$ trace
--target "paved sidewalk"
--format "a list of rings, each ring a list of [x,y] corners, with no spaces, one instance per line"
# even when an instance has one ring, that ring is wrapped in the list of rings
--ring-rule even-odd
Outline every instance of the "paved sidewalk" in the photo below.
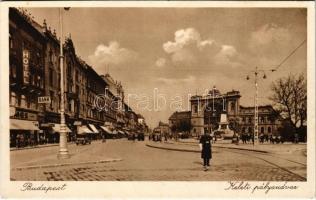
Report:
[[[92,164],[122,161],[122,159],[117,157],[113,157],[103,154],[97,154],[91,155],[91,151],[89,154],[89,150],[95,148],[95,146],[100,146],[101,148],[106,144],[99,141],[93,141],[91,145],[83,145],[77,146],[74,144],[68,144],[70,155],[70,159],[58,159],[57,156],[58,150],[58,146],[54,145],[48,146],[51,148],[44,148],[38,152],[35,148],[29,149],[25,149],[25,151],[11,151],[11,170],[19,170],[41,168],[57,167],[75,165]],[[29,156],[29,160],[27,157],[25,156]]]
[[[40,145],[28,146],[19,148],[15,147],[10,148],[10,151],[24,150],[27,149],[42,148],[48,147],[57,146],[60,144],[58,143],[53,143],[51,144],[46,144]]]

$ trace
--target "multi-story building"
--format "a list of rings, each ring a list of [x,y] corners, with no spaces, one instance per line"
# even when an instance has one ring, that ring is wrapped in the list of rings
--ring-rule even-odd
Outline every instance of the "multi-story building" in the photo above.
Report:
[[[211,132],[220,128],[225,128],[229,129],[232,128],[238,124],[240,130],[238,130],[241,134],[246,133],[250,133],[254,131],[254,107],[245,107],[241,106],[239,102],[241,96],[239,91],[231,91],[221,95],[220,91],[214,88],[206,95],[202,96],[197,95],[191,97],[191,119],[192,129],[191,131],[192,135],[200,135],[206,132]],[[266,134],[277,134],[277,130],[280,125],[279,117],[277,113],[269,104],[268,106],[259,106],[259,133]],[[224,122],[220,121],[224,119]]]
[[[45,91],[44,81],[45,67],[45,63],[44,59],[45,55],[46,41],[45,35],[41,31],[39,25],[30,18],[24,11],[20,11],[14,8],[9,8],[9,54],[10,102],[10,145],[14,147],[21,137],[24,142],[28,141],[32,138],[39,137],[39,125],[44,119],[44,109],[43,105],[38,103],[38,97],[44,95]]]
[[[228,122],[229,121],[234,119],[238,116],[239,112],[239,103],[240,95],[239,91],[232,91],[222,94],[215,87],[209,91],[206,95],[202,96],[196,95],[191,97],[190,101],[191,103],[191,114],[192,134],[197,135],[204,134],[204,132],[210,132],[216,129],[220,120],[221,114],[226,113]]]
[[[88,66],[87,71],[87,120],[89,124],[99,125],[103,125],[105,121],[106,115],[105,111],[106,112],[103,108],[105,104],[104,98],[105,94],[105,90],[104,89],[107,85],[103,78],[101,77],[95,72],[91,66]]]
[[[40,25],[31,18],[25,11],[14,8],[9,8],[9,48],[10,92],[10,140],[11,146],[16,146],[19,141],[33,141],[58,142],[59,138],[61,94],[60,92],[61,84],[60,57],[60,41],[57,39],[56,32],[51,30],[44,21],[43,25]],[[68,139],[73,138],[74,134],[81,130],[88,131],[92,133],[98,133],[102,126],[109,122],[114,125],[118,130],[128,126],[131,130],[135,130],[139,127],[137,115],[124,102],[124,91],[121,83],[113,80],[109,74],[102,76],[98,75],[96,71],[79,57],[77,56],[73,42],[69,35],[63,44],[64,58],[63,68],[64,80],[64,96],[66,127],[68,134]]]
[[[42,140],[49,142],[55,142],[59,140],[58,126],[55,125],[60,123],[60,115],[59,111],[60,107],[60,67],[59,63],[60,47],[59,41],[57,38],[55,30],[51,31],[50,27],[47,27],[46,21],[44,19],[42,30],[45,36],[46,40],[46,49],[44,58],[45,62],[45,74],[44,78],[45,82],[45,92],[44,96],[49,97],[51,102],[43,104],[44,108],[44,121],[40,125],[40,127],[43,131]]]
[[[258,109],[259,117],[258,126],[259,134],[268,135],[273,135],[278,134],[278,129],[281,125],[281,121],[279,116],[277,112],[275,111],[271,105],[268,105],[264,106],[259,106]],[[240,120],[240,128],[241,133],[249,134],[253,134],[254,132],[254,107],[246,107],[240,106],[239,116]]]
[[[107,73],[108,74],[102,75],[102,77],[106,82],[107,84],[106,93],[111,101],[112,106],[111,107],[111,108],[115,108],[115,110],[109,109],[109,115],[112,115],[113,111],[115,112],[115,126],[120,129],[123,128],[125,123],[124,118],[124,91],[122,86],[121,83],[116,81]],[[112,117],[113,116],[109,116],[110,120]]]

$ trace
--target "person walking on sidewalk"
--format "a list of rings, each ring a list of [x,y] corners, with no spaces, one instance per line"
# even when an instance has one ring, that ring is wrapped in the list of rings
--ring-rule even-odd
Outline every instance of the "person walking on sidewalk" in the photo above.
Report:
[[[210,160],[212,157],[211,143],[212,137],[208,134],[210,133],[205,133],[205,134],[201,136],[199,144],[201,152],[201,157],[203,160],[203,162],[204,170],[207,171],[209,166],[210,166]]]

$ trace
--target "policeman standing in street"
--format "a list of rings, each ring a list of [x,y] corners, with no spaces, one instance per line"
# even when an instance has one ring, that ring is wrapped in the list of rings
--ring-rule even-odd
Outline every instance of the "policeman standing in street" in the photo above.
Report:
[[[212,157],[211,145],[212,137],[208,134],[210,133],[205,133],[205,134],[201,136],[199,144],[201,151],[201,157],[203,160],[203,162],[204,170],[207,171],[210,164],[209,162]]]

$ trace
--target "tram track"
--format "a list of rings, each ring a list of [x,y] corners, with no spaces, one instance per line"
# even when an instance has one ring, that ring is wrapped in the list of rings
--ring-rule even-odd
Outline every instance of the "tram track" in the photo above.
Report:
[[[305,181],[307,180],[306,177],[303,176],[299,174],[292,171],[291,170],[279,165],[274,162],[272,162],[267,159],[263,158],[259,156],[253,155],[256,154],[263,155],[261,154],[256,152],[251,154],[248,152],[242,152],[239,150],[233,150],[229,149],[231,150],[223,150],[225,151],[238,154],[245,155],[261,160],[271,165],[289,173],[298,177],[303,181]],[[306,167],[306,165],[298,162],[292,161],[291,160],[278,157],[273,156],[272,157],[285,160],[289,162],[295,163]],[[272,156],[266,154],[266,155],[263,156]],[[236,152],[239,151],[241,152]]]
[[[231,148],[213,146],[213,148],[219,148],[223,150],[224,151],[241,155],[243,155],[257,159],[258,159],[264,162],[281,170],[291,174],[295,176],[300,180],[302,181],[306,181],[308,179],[303,175],[296,172],[294,171],[298,169],[305,171],[306,171],[307,164],[303,163],[289,159],[278,156],[274,153],[268,152],[259,152],[245,149],[237,148],[229,147]],[[170,142],[166,142],[169,144],[174,144],[181,145],[186,146],[184,145],[192,146],[196,146],[199,144],[197,143],[184,143],[178,142],[174,143]],[[167,149],[172,150],[172,147]],[[200,151],[196,151],[194,152],[198,152]]]

